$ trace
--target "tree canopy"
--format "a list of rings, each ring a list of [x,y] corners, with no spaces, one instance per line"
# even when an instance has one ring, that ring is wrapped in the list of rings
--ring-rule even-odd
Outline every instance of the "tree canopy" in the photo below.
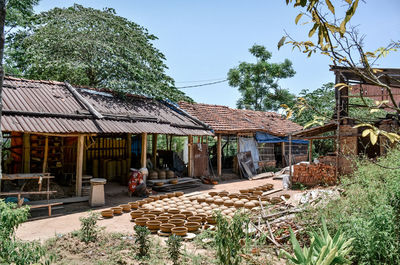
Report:
[[[144,27],[117,15],[114,9],[108,8],[101,10],[85,7],[76,4],[68,8],[55,8],[34,16],[32,24],[28,25],[26,29],[19,30],[11,35],[12,40],[7,51],[9,65],[8,69],[16,69],[22,76],[33,79],[46,79],[70,82],[77,85],[85,85],[100,88],[107,88],[124,94],[131,93],[175,101],[180,100],[192,101],[183,92],[175,88],[173,79],[166,74],[165,56],[152,44],[156,37],[148,32]]]
[[[291,94],[288,90],[280,88],[278,82],[280,79],[292,77],[295,73],[290,60],[286,59],[281,63],[273,63],[269,62],[272,55],[264,46],[258,45],[253,45],[248,51],[257,59],[256,63],[252,63],[242,62],[236,67],[229,70],[228,77],[229,85],[233,87],[237,87],[242,96],[237,103],[237,107],[243,109],[248,109],[264,111],[269,110],[275,110],[279,109],[281,104],[294,100],[295,96]]]

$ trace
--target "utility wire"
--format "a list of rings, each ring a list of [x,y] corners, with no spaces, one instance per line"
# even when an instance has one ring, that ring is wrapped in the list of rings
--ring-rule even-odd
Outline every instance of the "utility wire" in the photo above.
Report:
[[[222,78],[207,79],[203,80],[189,81],[184,81],[174,82],[177,84],[194,83],[198,83],[211,82],[222,80],[224,80],[225,77],[220,77]]]
[[[225,82],[229,80],[226,79],[224,80],[214,82],[206,83],[197,85],[185,86],[181,87],[177,87],[175,88],[181,89],[186,88],[190,88],[199,87],[212,85]]]

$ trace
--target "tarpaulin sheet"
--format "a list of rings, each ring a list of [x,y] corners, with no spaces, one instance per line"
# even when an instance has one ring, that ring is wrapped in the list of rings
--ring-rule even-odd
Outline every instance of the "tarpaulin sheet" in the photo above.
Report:
[[[287,143],[289,142],[288,137],[280,137],[274,136],[264,132],[256,132],[256,139],[258,143],[279,143],[283,142]],[[293,141],[292,139],[292,143],[297,144],[307,144],[310,142],[306,140],[300,140],[294,139]]]
[[[239,137],[239,140],[240,152],[245,152],[250,151],[254,165],[254,166],[256,170],[260,167],[258,165],[259,159],[259,153],[257,147],[257,145],[254,139],[255,138],[249,138]]]

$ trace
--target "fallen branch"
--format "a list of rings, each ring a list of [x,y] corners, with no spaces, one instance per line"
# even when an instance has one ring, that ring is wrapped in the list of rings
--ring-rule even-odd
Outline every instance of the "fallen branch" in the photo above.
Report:
[[[296,208],[297,209],[292,209],[283,211],[276,213],[270,214],[263,217],[263,219],[267,219],[279,216],[286,214],[288,214],[301,212],[304,210],[300,209]]]

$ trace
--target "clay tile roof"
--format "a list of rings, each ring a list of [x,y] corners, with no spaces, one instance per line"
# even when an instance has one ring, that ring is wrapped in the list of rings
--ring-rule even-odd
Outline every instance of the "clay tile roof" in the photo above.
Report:
[[[182,101],[178,103],[181,109],[182,109],[190,115],[209,125],[216,133],[222,132],[227,133],[237,133],[244,132],[242,133],[262,131],[278,136],[285,136],[290,133],[301,130],[303,127],[285,118],[281,115],[274,112],[268,112],[237,109],[233,109],[226,106],[195,103],[194,104]]]

